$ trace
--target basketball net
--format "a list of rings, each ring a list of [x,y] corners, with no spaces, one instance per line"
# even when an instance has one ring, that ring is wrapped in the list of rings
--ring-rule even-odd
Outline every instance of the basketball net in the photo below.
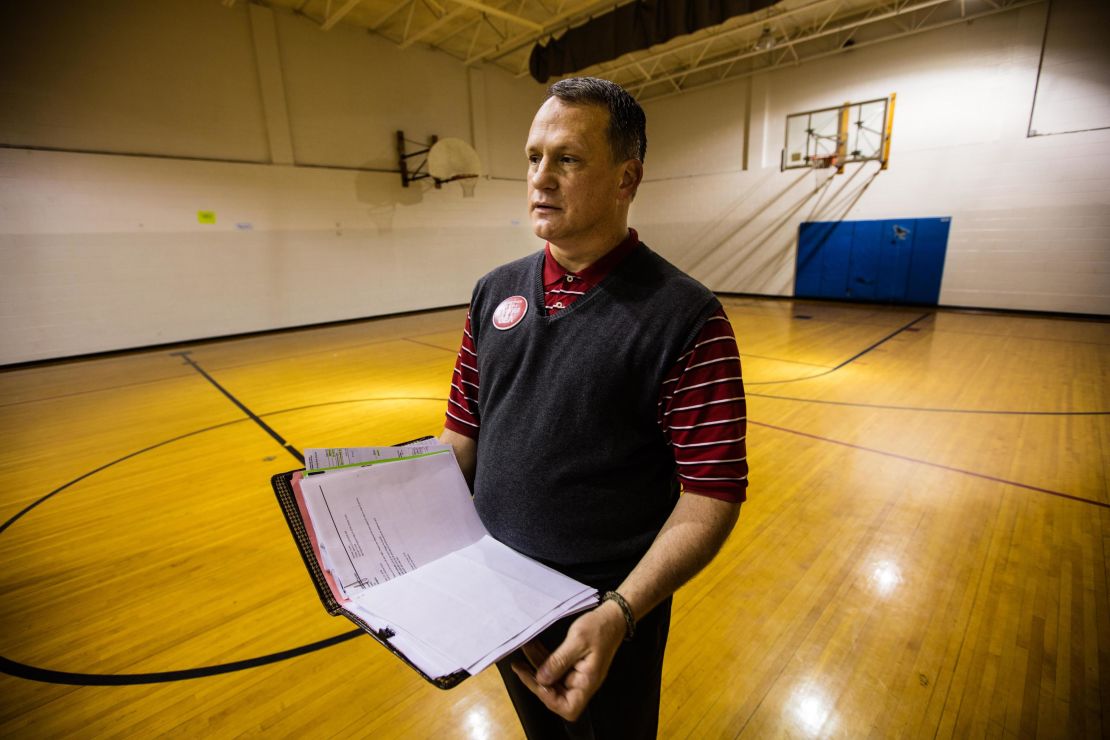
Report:
[[[459,181],[464,198],[472,198],[474,193],[481,168],[480,158],[470,145],[460,139],[446,138],[437,141],[428,152],[427,166],[430,176],[434,179],[436,188],[447,182]]]

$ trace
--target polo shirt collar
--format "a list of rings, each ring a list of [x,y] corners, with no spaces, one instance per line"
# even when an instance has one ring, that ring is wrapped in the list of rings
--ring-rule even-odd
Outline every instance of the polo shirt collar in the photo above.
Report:
[[[574,275],[588,285],[596,285],[611,273],[640,243],[635,229],[629,228],[628,236],[616,247],[585,269],[577,273],[572,273],[559,264],[551,253],[549,243],[545,245],[544,273],[543,282],[545,286],[562,279],[569,274]]]

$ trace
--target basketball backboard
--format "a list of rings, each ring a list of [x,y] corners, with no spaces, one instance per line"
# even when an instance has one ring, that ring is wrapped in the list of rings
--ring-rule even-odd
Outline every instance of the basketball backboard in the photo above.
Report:
[[[402,186],[407,188],[413,182],[424,179],[431,179],[438,190],[444,184],[458,181],[462,187],[464,197],[472,197],[482,167],[480,159],[472,147],[461,139],[432,137],[427,144],[411,141],[400,130],[395,132]],[[411,166],[408,160],[423,157],[415,167]],[[418,146],[416,150],[409,150],[411,144]]]
[[[846,163],[880,161],[885,170],[889,157],[894,97],[893,93],[890,97],[861,102],[847,102],[842,105],[788,115],[786,121],[785,145],[781,165],[782,170],[836,166],[839,174]]]

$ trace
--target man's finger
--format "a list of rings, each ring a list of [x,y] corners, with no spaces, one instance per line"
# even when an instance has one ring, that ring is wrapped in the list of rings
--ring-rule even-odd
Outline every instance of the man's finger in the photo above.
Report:
[[[533,671],[521,661],[513,661],[510,665],[513,671],[525,686],[530,690],[538,694],[539,685],[536,683]]]
[[[534,640],[522,646],[521,650],[525,656],[534,668],[538,668],[549,657],[550,651],[539,640]]]
[[[588,690],[592,684],[590,678],[586,673],[576,670],[572,670],[563,677],[562,683],[567,689]]]
[[[551,685],[563,679],[570,670],[584,655],[579,644],[568,639],[562,643],[537,667],[536,676],[540,684]]]
[[[523,673],[533,677],[534,679],[535,671],[535,666],[525,659],[521,654],[516,654],[510,661],[510,666],[518,673]]]
[[[561,700],[562,694],[562,687],[550,687],[541,685],[535,681],[535,675],[519,664],[511,664],[514,672],[524,685],[533,693],[550,709],[559,714],[563,704]]]
[[[538,684],[530,673],[522,669],[518,664],[514,664],[513,669],[524,685],[537,696],[548,709],[569,721],[575,721],[580,717],[587,704],[587,700],[583,692],[579,690],[568,690],[561,686],[555,686],[549,687]]]

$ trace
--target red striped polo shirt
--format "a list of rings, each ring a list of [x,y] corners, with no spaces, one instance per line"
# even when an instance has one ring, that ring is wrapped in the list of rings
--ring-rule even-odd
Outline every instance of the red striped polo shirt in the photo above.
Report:
[[[685,491],[733,502],[744,502],[747,479],[746,444],[746,409],[739,355],[734,332],[722,307],[705,322],[701,331],[669,371],[659,391],[657,420],[677,462],[679,481]],[[635,231],[630,229],[629,238],[596,262],[578,273],[568,272],[554,259],[548,246],[544,264],[545,307],[549,316],[567,307],[599,283],[640,244]],[[468,314],[452,380],[445,427],[460,434],[477,439],[480,428],[477,399],[480,379],[476,352]]]

